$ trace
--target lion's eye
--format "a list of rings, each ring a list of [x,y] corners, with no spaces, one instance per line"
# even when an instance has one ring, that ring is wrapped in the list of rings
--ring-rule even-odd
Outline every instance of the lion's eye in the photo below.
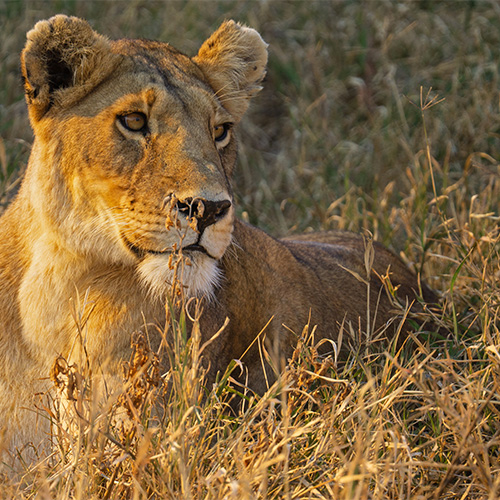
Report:
[[[219,125],[215,126],[213,132],[214,136],[214,140],[219,143],[223,142],[228,138],[231,125],[230,123],[226,123]]]
[[[147,125],[147,120],[146,116],[142,113],[138,112],[134,112],[126,115],[119,116],[119,119],[122,125],[128,130],[135,132],[143,131]]]

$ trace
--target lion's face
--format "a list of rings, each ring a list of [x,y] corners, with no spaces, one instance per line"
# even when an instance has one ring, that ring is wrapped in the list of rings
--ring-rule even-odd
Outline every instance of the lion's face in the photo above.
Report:
[[[109,42],[95,33],[81,20],[57,16],[46,22],[40,22],[28,36],[29,41],[23,55],[23,64],[30,115],[36,138],[28,175],[34,209],[45,216],[46,230],[74,251],[119,264],[135,266],[142,280],[157,295],[169,290],[175,274],[190,295],[210,293],[218,278],[218,264],[231,242],[234,213],[230,180],[236,156],[233,127],[239,121],[264,74],[265,45],[255,31],[227,22],[203,45],[194,61],[165,44],[132,40]],[[257,53],[252,56],[252,43],[256,45]]]
[[[128,262],[135,261],[142,279],[156,292],[170,285],[174,269],[190,294],[207,293],[217,280],[217,263],[230,244],[234,212],[229,180],[235,157],[231,115],[223,108],[211,89],[202,79],[201,73],[187,57],[183,62],[193,73],[176,71],[171,60],[159,61],[153,68],[135,55],[131,59],[125,58],[111,81],[94,91],[72,110],[72,117],[57,122],[55,138],[67,151],[72,163],[69,173],[68,194],[73,213],[80,221],[80,234],[98,231],[109,244],[113,260]],[[180,267],[176,268],[178,251],[184,256]]]

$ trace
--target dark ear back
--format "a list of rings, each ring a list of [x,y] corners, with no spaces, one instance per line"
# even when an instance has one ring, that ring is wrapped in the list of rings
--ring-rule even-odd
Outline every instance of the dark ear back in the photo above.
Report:
[[[58,15],[48,20],[38,22],[27,35],[27,41],[21,56],[21,65],[27,101],[32,121],[37,122],[52,105],[67,106],[77,101],[104,79],[116,67],[120,57],[111,53],[109,40],[94,32],[86,21],[73,17]]]

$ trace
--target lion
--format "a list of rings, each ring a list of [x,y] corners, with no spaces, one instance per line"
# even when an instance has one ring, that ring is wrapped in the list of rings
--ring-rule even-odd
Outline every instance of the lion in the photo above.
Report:
[[[394,314],[394,302],[380,277],[387,276],[402,302],[416,303],[432,294],[397,256],[377,243],[365,243],[363,237],[343,232],[320,233],[277,239],[236,218],[231,179],[237,157],[236,128],[265,79],[268,46],[254,29],[226,20],[202,45],[196,57],[188,57],[164,42],[124,39],[111,42],[79,18],[59,15],[37,23],[29,33],[20,61],[34,141],[27,169],[18,193],[0,220],[0,245],[0,426],[8,429],[10,442],[17,446],[38,436],[31,402],[33,394],[48,390],[50,369],[58,355],[71,362],[84,352],[95,373],[116,375],[123,360],[129,358],[131,334],[147,329],[152,349],[159,347],[166,318],[165,303],[176,279],[187,297],[197,297],[202,303],[200,327],[204,340],[213,339],[203,354],[210,381],[234,359],[241,359],[246,367],[245,384],[257,394],[263,394],[276,373],[261,358],[256,338],[263,333],[268,345],[277,346],[285,361],[290,355],[305,324],[316,325],[316,339],[338,340],[339,332],[349,324],[362,331],[381,331],[390,339],[396,329],[387,326]],[[181,251],[186,263],[181,270],[171,260]],[[76,327],[79,316],[84,327]]]

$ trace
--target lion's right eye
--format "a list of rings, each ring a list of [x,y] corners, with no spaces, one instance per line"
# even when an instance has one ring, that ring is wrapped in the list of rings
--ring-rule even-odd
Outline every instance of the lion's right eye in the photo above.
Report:
[[[146,116],[142,113],[138,112],[134,112],[126,115],[119,116],[119,120],[122,125],[128,130],[133,132],[137,132],[144,131],[147,126],[147,120]]]
[[[222,149],[222,148],[226,147],[230,140],[231,134],[230,134],[232,123],[224,123],[219,125],[214,126],[213,130],[213,134],[214,140],[218,149]]]

